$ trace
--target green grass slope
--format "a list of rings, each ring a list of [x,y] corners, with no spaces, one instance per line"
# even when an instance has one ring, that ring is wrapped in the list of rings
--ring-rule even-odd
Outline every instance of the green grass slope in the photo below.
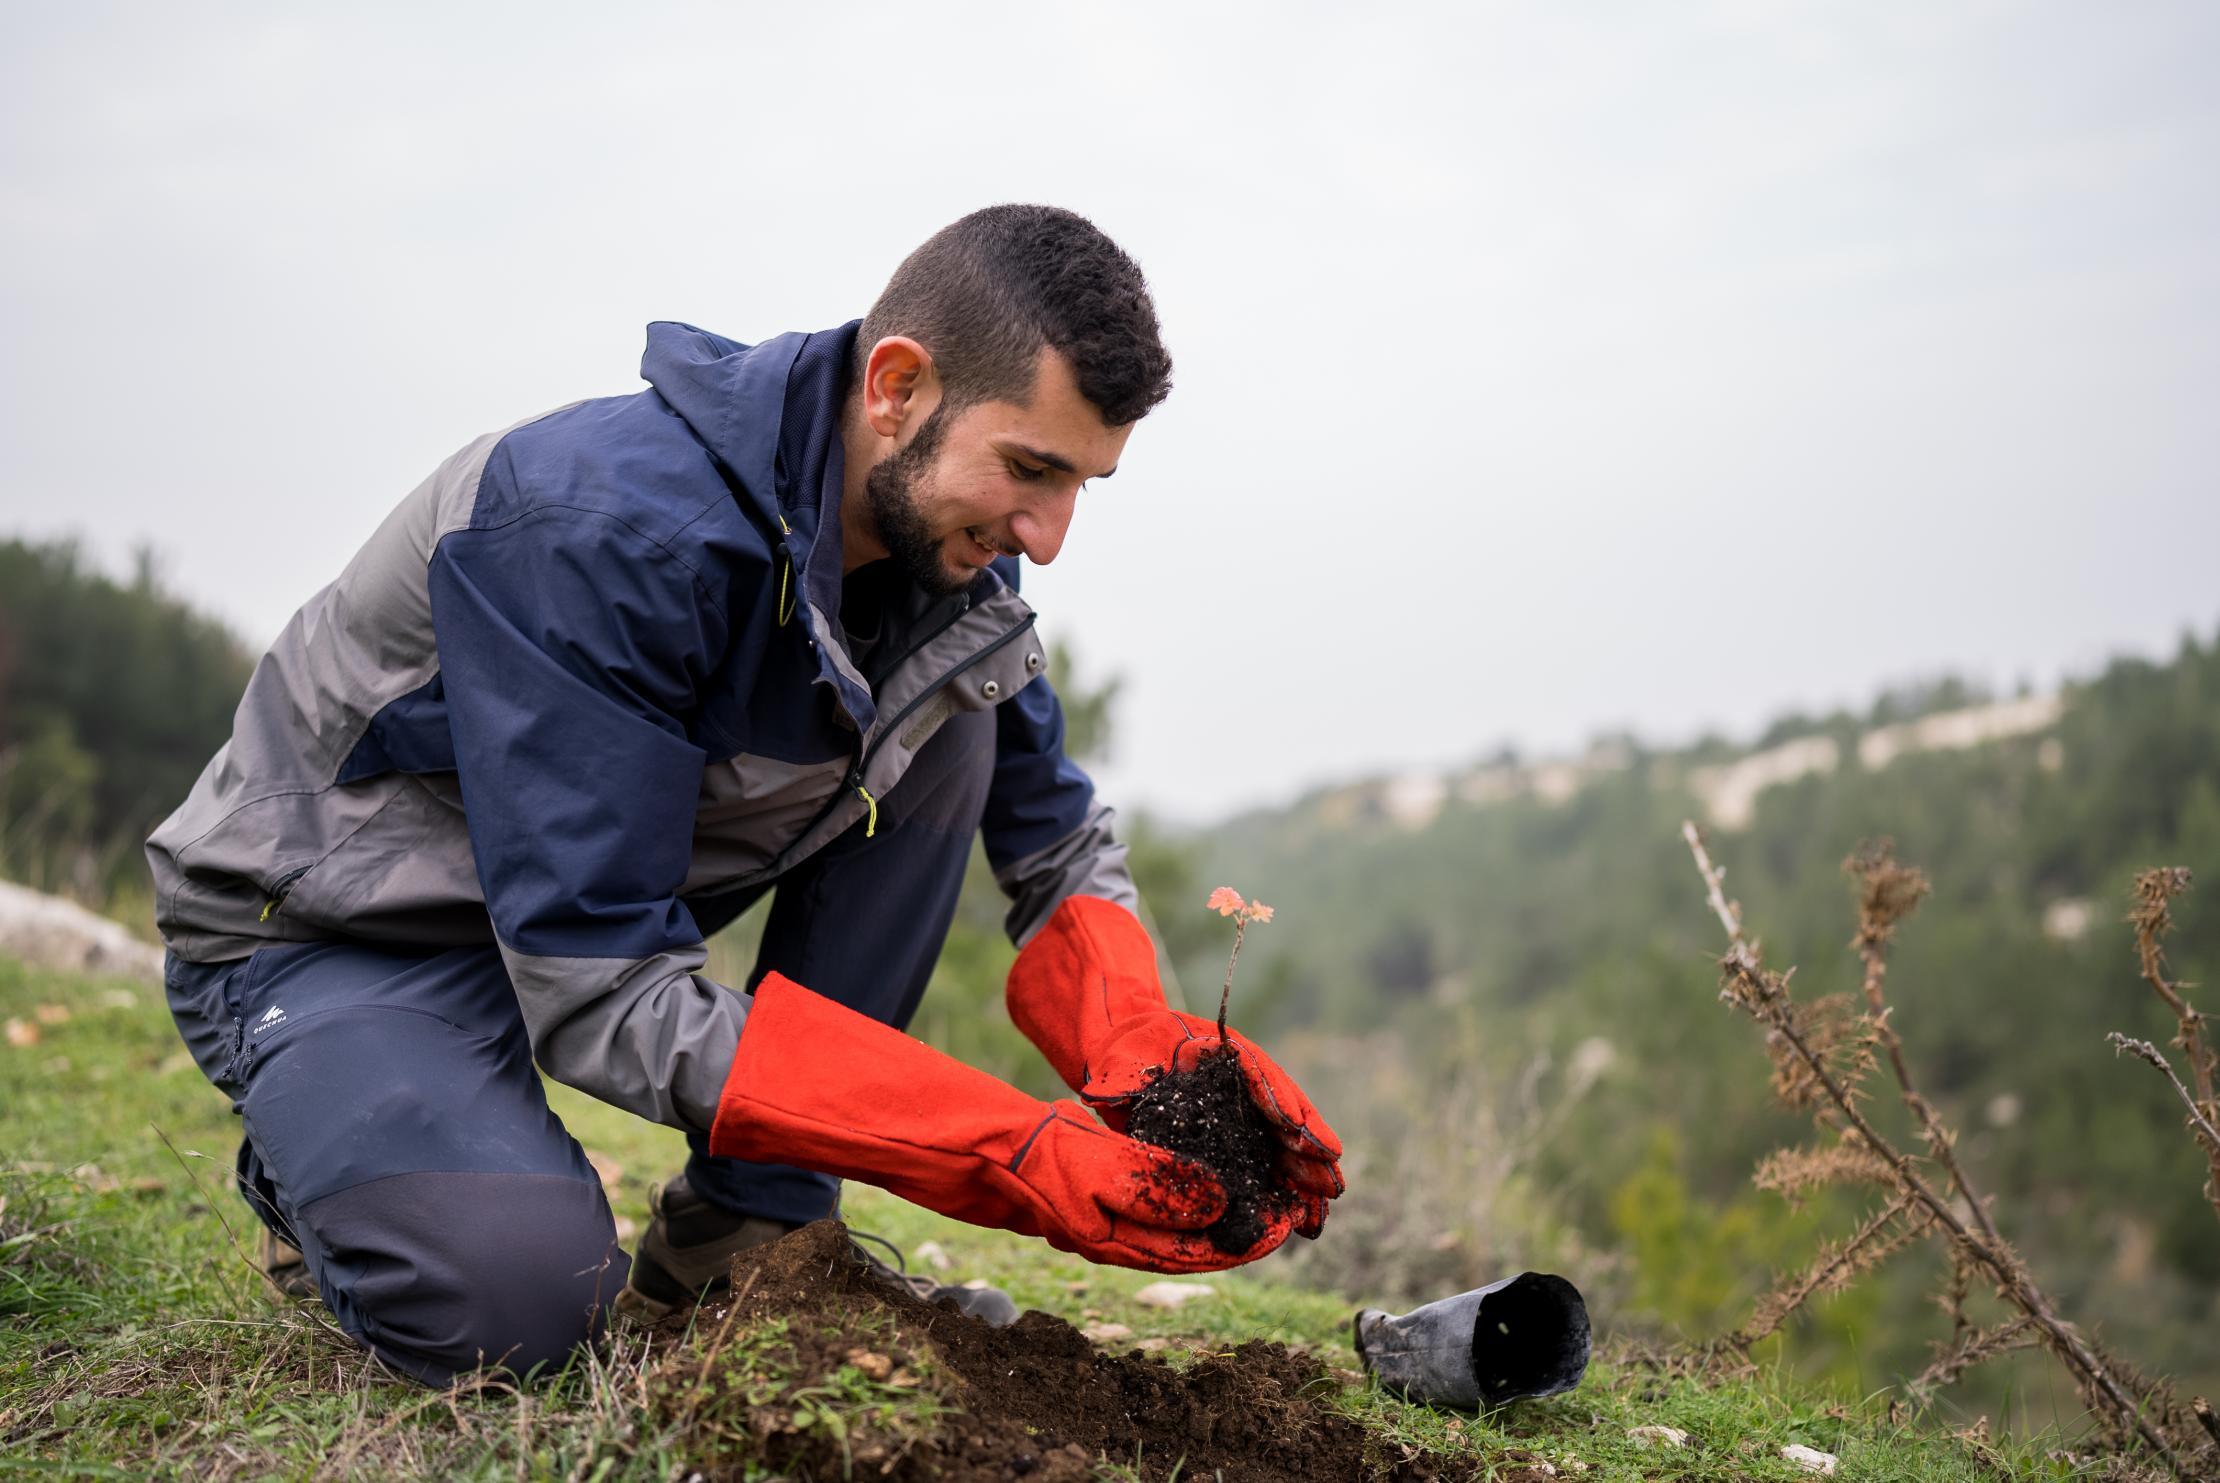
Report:
[[[745,1391],[755,1414],[837,1431],[849,1476],[877,1476],[903,1436],[942,1423],[939,1410],[857,1371],[796,1391],[781,1372],[776,1333],[731,1335],[713,1355],[699,1338],[655,1355],[635,1336],[619,1335],[550,1381],[520,1393],[484,1385],[433,1393],[378,1375],[316,1305],[287,1305],[268,1295],[251,1266],[252,1218],[227,1184],[236,1120],[187,1059],[150,987],[34,972],[0,957],[0,1267],[0,1476],[687,1479],[701,1466],[730,1477],[769,1477],[746,1455],[744,1426],[721,1426],[696,1403],[709,1362],[752,1364]],[[1782,1455],[1792,1443],[1839,1456],[1841,1477],[1927,1479],[2099,1476],[2096,1466],[2025,1443],[2004,1447],[1889,1423],[1878,1407],[1828,1404],[1774,1376],[1708,1385],[1623,1355],[1598,1362],[1576,1392],[1480,1418],[1404,1404],[1363,1383],[1347,1341],[1350,1299],[1301,1289],[1262,1269],[1210,1279],[1214,1294],[1171,1312],[1132,1301],[1148,1275],[1091,1266],[1029,1240],[957,1225],[872,1191],[852,1189],[847,1218],[913,1252],[930,1240],[948,1252],[951,1276],[986,1275],[1021,1301],[1081,1324],[1124,1324],[1123,1347],[1159,1340],[1173,1364],[1259,1337],[1310,1348],[1342,1383],[1333,1401],[1374,1433],[1384,1459],[1415,1449],[1441,1453],[1487,1477],[1794,1479],[1811,1476]],[[684,1157],[679,1136],[555,1087],[556,1108],[595,1156],[628,1232],[646,1220],[646,1192]],[[1089,1461],[1101,1479],[1175,1477],[1179,1458],[1152,1454]],[[1679,1447],[1634,1432],[1664,1426],[1687,1434]]]

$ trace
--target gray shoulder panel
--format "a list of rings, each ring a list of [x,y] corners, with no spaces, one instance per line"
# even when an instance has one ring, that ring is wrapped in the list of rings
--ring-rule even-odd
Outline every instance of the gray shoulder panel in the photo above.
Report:
[[[273,907],[299,879],[377,816],[392,822],[389,805],[410,803],[407,784],[391,780],[360,787],[336,785],[338,771],[382,707],[426,684],[439,668],[426,577],[431,554],[442,535],[469,524],[489,458],[511,428],[484,435],[454,453],[395,507],[337,578],[305,603],[258,662],[234,716],[232,732],[181,805],[149,836],[147,851],[155,885],[157,922],[170,946],[192,961],[239,957],[270,941],[316,935],[306,918],[288,921]],[[415,846],[419,878],[463,879],[475,893],[475,876],[461,819],[433,809]]]

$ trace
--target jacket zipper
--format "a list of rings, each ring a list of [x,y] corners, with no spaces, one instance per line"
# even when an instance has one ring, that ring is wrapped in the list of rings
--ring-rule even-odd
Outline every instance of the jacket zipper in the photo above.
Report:
[[[259,922],[266,922],[280,910],[292,887],[313,866],[304,866],[291,871],[274,882],[270,888],[270,895],[258,919]]]
[[[880,728],[877,738],[861,750],[848,772],[841,787],[796,838],[797,842],[806,838],[831,815],[848,793],[860,791],[869,764],[889,737],[898,733],[902,723],[926,702],[962,674],[994,654],[1036,625],[1037,613],[1030,613],[1017,625],[955,665],[925,687]],[[908,650],[887,673],[894,673],[901,665],[964,616],[962,612]]]

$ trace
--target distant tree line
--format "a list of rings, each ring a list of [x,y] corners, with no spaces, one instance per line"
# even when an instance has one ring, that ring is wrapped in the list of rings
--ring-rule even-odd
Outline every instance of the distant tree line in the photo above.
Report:
[[[135,895],[145,874],[138,847],[150,828],[185,796],[201,768],[229,734],[232,715],[253,660],[230,630],[162,588],[149,553],[139,555],[131,578],[119,581],[96,569],[73,540],[38,543],[12,539],[0,543],[0,875],[105,903],[118,894]]]

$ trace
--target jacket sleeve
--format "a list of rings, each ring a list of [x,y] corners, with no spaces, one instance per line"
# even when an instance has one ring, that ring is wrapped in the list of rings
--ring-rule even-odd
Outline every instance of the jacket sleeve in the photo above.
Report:
[[[981,831],[997,881],[1013,902],[1005,923],[1012,941],[1023,948],[1068,896],[1099,896],[1136,911],[1140,902],[1126,864],[1127,849],[1112,833],[1113,810],[1096,800],[1091,779],[1065,754],[1063,710],[1046,674],[1039,675],[997,709],[997,757]]]
[[[701,933],[678,896],[689,867],[694,812],[707,756],[686,725],[727,638],[724,603],[710,601],[689,565],[616,519],[580,509],[540,508],[492,528],[451,531],[434,552],[428,578],[441,673],[474,859],[493,926],[538,1063],[555,1079],[657,1122],[705,1131],[712,1123],[748,1001],[699,974],[707,959]]]

